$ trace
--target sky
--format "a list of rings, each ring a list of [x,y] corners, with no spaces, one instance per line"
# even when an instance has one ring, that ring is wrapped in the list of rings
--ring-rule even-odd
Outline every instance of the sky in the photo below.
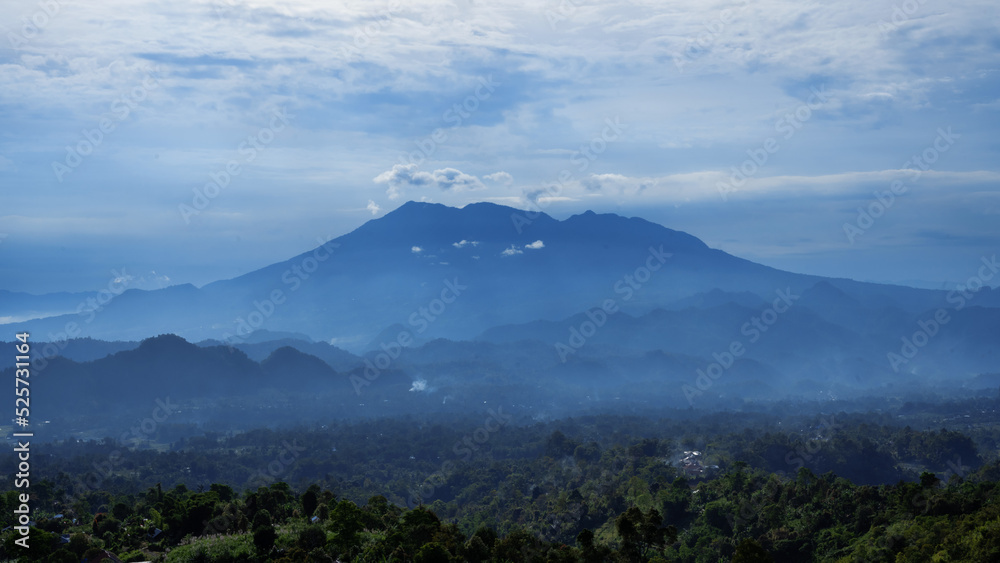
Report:
[[[751,260],[795,272],[934,287],[964,282],[1000,249],[1000,32],[1000,6],[993,0],[840,1],[620,2],[574,0],[414,2],[119,1],[13,0],[0,4],[0,289],[33,292],[97,290],[126,271],[138,288],[226,279],[296,255],[415,199],[460,206],[480,200],[544,211],[560,220],[588,209],[640,217],[698,236],[709,245]]]

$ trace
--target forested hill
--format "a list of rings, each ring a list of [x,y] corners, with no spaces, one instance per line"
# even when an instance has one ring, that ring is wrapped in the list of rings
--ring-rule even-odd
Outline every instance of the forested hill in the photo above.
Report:
[[[30,556],[19,561],[77,561],[105,549],[130,561],[629,561],[931,561],[990,561],[1000,556],[1000,467],[996,458],[1000,435],[995,425],[954,413],[967,408],[995,414],[997,401],[984,399],[947,408],[946,425],[965,430],[933,429],[945,407],[911,404],[893,413],[840,413],[784,418],[763,414],[720,413],[687,420],[656,420],[636,417],[598,416],[539,423],[509,420],[501,408],[476,418],[448,417],[385,419],[303,428],[206,435],[166,445],[148,441],[71,441],[35,445],[32,452],[46,452],[33,469],[32,502],[37,521]],[[8,526],[16,504],[13,491],[1,496],[0,524]],[[9,554],[14,535],[9,530],[2,540]],[[0,471],[12,472],[5,459]]]

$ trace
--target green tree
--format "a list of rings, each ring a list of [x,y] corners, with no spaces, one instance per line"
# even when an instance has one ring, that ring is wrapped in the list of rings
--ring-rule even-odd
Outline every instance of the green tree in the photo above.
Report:
[[[312,516],[316,510],[319,504],[319,500],[318,495],[320,491],[320,487],[314,483],[306,490],[301,499],[304,515],[308,518]]]
[[[759,543],[752,539],[744,539],[737,547],[732,559],[730,563],[774,563],[774,559]]]
[[[259,555],[266,557],[271,551],[277,538],[277,534],[271,518],[270,513],[266,510],[259,510],[254,518],[253,525],[253,543]]]

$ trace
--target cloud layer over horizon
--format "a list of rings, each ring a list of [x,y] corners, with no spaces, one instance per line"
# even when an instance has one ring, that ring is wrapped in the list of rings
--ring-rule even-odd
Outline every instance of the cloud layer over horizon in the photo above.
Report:
[[[202,284],[240,274],[297,254],[414,199],[460,206],[481,200],[544,211],[560,219],[588,209],[643,217],[692,234],[735,255],[784,269],[856,279],[930,284],[963,279],[982,257],[1000,248],[1000,171],[995,131],[1000,130],[1000,45],[995,28],[1000,6],[984,0],[955,4],[854,0],[832,4],[779,1],[690,2],[557,0],[541,2],[301,2],[295,4],[237,0],[53,3],[17,1],[0,6],[0,114],[5,125],[0,144],[0,289],[37,292],[101,288],[110,269],[126,267],[147,278]]]

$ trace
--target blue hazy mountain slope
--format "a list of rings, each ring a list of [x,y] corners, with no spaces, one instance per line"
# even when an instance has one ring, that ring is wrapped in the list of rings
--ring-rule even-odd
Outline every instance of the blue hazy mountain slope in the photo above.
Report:
[[[779,290],[802,294],[817,315],[834,323],[861,329],[857,323],[892,326],[900,319],[948,305],[947,292],[857,282],[791,273],[756,264],[711,248],[693,236],[640,219],[588,212],[558,221],[542,213],[530,213],[490,203],[477,203],[459,209],[438,204],[411,202],[313,250],[253,272],[197,288],[186,284],[155,291],[128,290],[85,319],[73,314],[18,323],[18,330],[28,329],[54,340],[73,322],[71,337],[88,336],[109,340],[137,340],[168,331],[192,340],[217,339],[234,343],[253,342],[253,330],[304,335],[356,352],[366,349],[390,326],[397,325],[421,342],[437,337],[465,339],[497,326],[566,318],[611,300],[625,313],[640,315],[713,290],[749,295],[770,303]],[[976,295],[974,305],[996,307],[1000,302],[999,292],[984,291]],[[869,320],[869,311],[880,311],[884,319]]]

